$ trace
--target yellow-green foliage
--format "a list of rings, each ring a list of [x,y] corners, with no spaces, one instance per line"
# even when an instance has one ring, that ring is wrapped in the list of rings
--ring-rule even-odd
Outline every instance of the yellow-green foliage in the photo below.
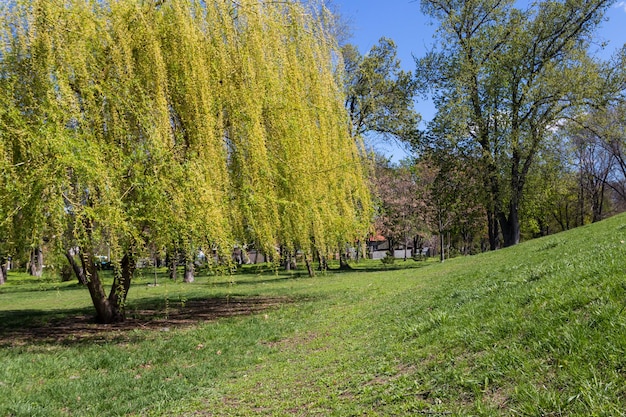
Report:
[[[2,232],[9,233],[9,223],[22,230],[16,246],[53,238],[62,246],[95,244],[105,240],[115,251],[126,247],[161,247],[171,242],[227,248],[234,243],[254,243],[270,254],[279,243],[287,248],[327,253],[367,232],[370,205],[357,146],[350,137],[338,73],[336,45],[318,18],[299,2],[226,1],[54,0],[24,0],[0,6],[0,124]],[[11,193],[11,207],[3,205],[14,182],[17,192]]]

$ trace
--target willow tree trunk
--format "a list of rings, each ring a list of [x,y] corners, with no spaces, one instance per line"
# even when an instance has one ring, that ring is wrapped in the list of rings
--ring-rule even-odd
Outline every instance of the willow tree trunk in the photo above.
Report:
[[[84,269],[77,263],[70,249],[64,253],[79,283],[83,285],[87,285],[87,281]]]
[[[339,256],[340,267],[338,268],[341,270],[350,270],[353,268],[349,265],[348,261],[349,257],[349,250],[347,246],[340,251]]]
[[[195,278],[195,267],[193,261],[194,260],[187,260],[185,264],[184,275],[183,281],[186,283],[190,283],[194,282]]]
[[[314,277],[315,275],[314,269],[313,269],[311,260],[309,256],[310,255],[304,254],[304,259],[308,273],[309,277]]]
[[[29,268],[29,272],[31,276],[37,277],[41,277],[43,272],[43,263],[44,261],[43,256],[43,252],[39,246],[37,246],[31,250],[30,257]]]
[[[96,311],[96,320],[100,323],[106,324],[111,323],[120,322],[125,320],[125,313],[124,306],[131,280],[135,267],[134,259],[129,255],[124,256],[121,263],[121,271],[116,271],[112,288],[109,297],[107,297],[103,284],[99,276],[94,260],[93,251],[89,249],[83,249],[81,252],[81,260],[91,298]]]
[[[169,277],[171,280],[176,281],[177,279],[178,256],[178,251],[171,251],[173,252],[168,252],[167,257],[168,258],[166,261],[168,267]]]
[[[136,263],[132,254],[128,253],[122,258],[120,268],[122,270],[116,270],[114,276],[114,280],[108,299],[109,303],[112,308],[114,314],[113,319],[114,322],[120,322],[125,320],[125,307],[127,295],[130,288],[131,281],[136,267]]]
[[[289,253],[283,257],[283,266],[285,271],[291,271],[292,267],[292,263],[290,258],[290,254]]]
[[[6,283],[7,275],[7,269],[8,269],[6,265],[7,261],[3,258],[0,258],[0,285],[4,285]]]
[[[328,270],[328,264],[327,260],[325,256],[318,252],[319,264],[318,270],[321,272],[324,272]]]
[[[92,251],[87,249],[83,249],[80,256],[82,267],[85,272],[85,275],[89,292],[96,311],[96,320],[101,323],[111,323],[115,321],[116,314],[107,297],[96,267]]]
[[[347,257],[345,253],[340,253],[339,261],[340,263],[339,269],[342,270],[351,270],[352,268],[349,264],[347,260]]]

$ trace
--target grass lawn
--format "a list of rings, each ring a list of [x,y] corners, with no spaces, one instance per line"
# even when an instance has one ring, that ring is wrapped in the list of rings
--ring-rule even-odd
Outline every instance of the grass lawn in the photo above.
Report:
[[[244,273],[223,277],[202,277],[192,284],[172,283],[159,274],[157,287],[148,285],[155,279],[150,269],[136,280],[129,295],[129,323],[107,326],[92,324],[88,291],[74,284],[10,274],[8,283],[0,289],[0,416],[238,416],[259,415],[334,416],[446,415],[459,416],[626,416],[626,216],[617,216],[606,221],[495,252],[438,263],[406,261],[384,267],[380,261],[355,264],[352,272],[333,272],[308,279],[302,270],[288,274],[246,269]]]

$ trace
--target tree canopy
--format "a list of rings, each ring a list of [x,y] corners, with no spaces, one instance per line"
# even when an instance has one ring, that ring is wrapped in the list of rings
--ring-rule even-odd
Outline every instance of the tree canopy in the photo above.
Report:
[[[397,47],[393,40],[383,37],[370,50],[366,55],[361,55],[357,48],[351,44],[346,44],[341,48],[345,66],[346,104],[351,124],[351,132],[354,137],[361,137],[366,134],[379,135],[386,139],[392,139],[402,142],[409,143],[415,140],[418,134],[418,126],[420,118],[414,107],[414,98],[416,91],[416,86],[412,72],[402,71],[397,54]]]

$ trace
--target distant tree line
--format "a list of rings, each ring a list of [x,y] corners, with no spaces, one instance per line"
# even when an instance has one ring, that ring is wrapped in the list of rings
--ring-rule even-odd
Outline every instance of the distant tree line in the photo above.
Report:
[[[383,39],[363,58],[354,59],[352,49],[347,47],[346,71],[357,74],[348,77],[348,108],[355,132],[392,138],[408,145],[414,156],[396,166],[379,157],[372,185],[377,209],[377,231],[396,242],[436,236],[438,251],[469,253],[514,245],[521,240],[576,227],[624,210],[626,204],[624,157],[626,145],[624,93],[626,89],[626,47],[619,49],[609,61],[596,58],[590,49],[597,44],[595,33],[612,1],[595,0],[543,1],[520,10],[513,1],[485,0],[474,1],[422,0],[422,11],[438,23],[436,49],[416,59],[417,68],[411,77],[400,71],[393,42]],[[430,94],[437,108],[436,117],[420,132],[407,103],[419,93]],[[385,74],[386,82],[371,82],[382,78]]]

